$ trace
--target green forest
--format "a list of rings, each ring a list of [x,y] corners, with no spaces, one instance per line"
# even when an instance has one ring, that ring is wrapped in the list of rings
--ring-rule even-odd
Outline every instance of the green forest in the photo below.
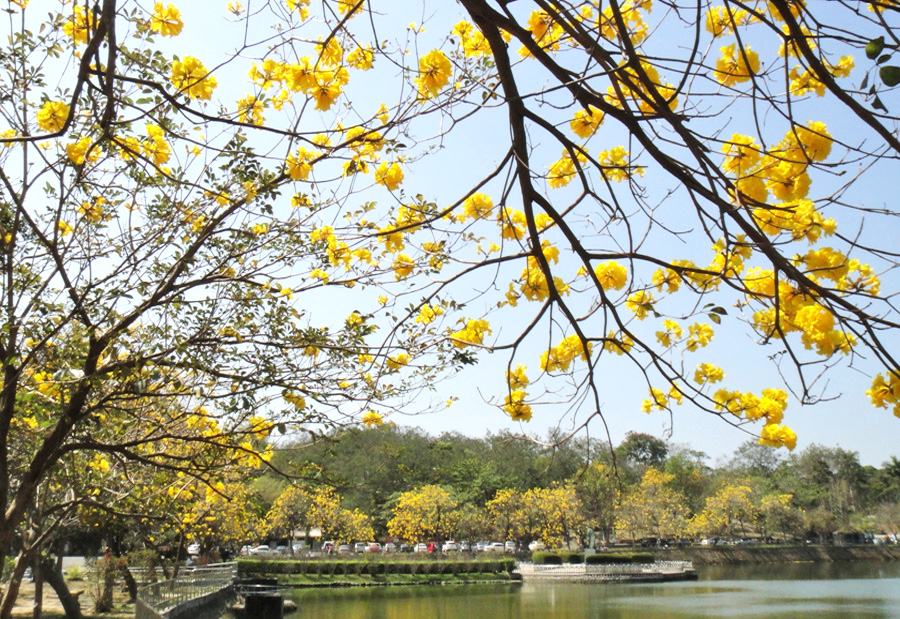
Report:
[[[292,532],[320,528],[324,538],[342,541],[396,540],[401,541],[508,539],[526,544],[537,539],[549,547],[582,546],[660,540],[710,539],[831,543],[892,535],[900,530],[900,461],[894,456],[880,467],[862,466],[857,453],[818,444],[788,455],[748,440],[725,461],[712,464],[706,454],[644,434],[632,433],[615,448],[580,437],[556,447],[553,435],[542,442],[500,433],[477,439],[453,432],[432,436],[421,430],[388,425],[353,429],[310,442],[277,447],[268,469],[245,481],[238,495],[250,498],[237,509],[194,510],[183,534],[208,548],[272,541],[286,542]]]

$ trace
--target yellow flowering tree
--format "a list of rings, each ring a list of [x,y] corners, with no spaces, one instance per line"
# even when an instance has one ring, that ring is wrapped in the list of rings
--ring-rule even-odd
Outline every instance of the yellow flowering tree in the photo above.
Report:
[[[439,541],[454,538],[459,522],[458,503],[447,490],[435,485],[427,485],[408,492],[401,493],[387,525],[388,535],[411,543],[427,541]]]
[[[99,455],[113,467],[136,463],[206,479],[193,465],[192,446],[214,443],[218,468],[243,457],[265,461],[264,437],[338,424],[381,423],[395,408],[410,412],[436,407],[413,393],[491,351],[509,355],[490,400],[499,413],[525,423],[564,402],[576,430],[607,414],[604,397],[630,371],[643,385],[632,409],[655,413],[690,404],[758,436],[764,445],[794,447],[788,404],[812,404],[835,395],[822,375],[852,366],[871,377],[870,402],[900,414],[894,214],[877,192],[900,148],[891,111],[900,71],[890,56],[899,12],[888,2],[724,1],[690,11],[652,0],[619,3],[465,0],[429,8],[429,24],[408,24],[403,15],[363,0],[273,0],[256,9],[161,2],[134,7],[120,0],[103,0],[95,11],[81,3],[11,3],[5,33],[0,136],[0,261],[3,327],[0,333],[0,554],[7,554],[40,488],[70,454]],[[741,353],[780,364],[767,375],[717,358],[735,335],[760,344]],[[0,613],[15,599],[14,586],[5,593]]]

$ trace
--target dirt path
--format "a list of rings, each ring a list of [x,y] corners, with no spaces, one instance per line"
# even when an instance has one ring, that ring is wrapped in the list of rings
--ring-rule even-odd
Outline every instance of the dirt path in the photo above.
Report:
[[[115,606],[120,612],[107,613],[95,615],[93,611],[94,600],[87,589],[89,584],[87,581],[69,582],[69,587],[73,594],[81,591],[79,601],[84,618],[89,619],[94,617],[106,619],[121,619],[134,617],[134,606],[125,604],[127,596],[116,592]],[[35,591],[34,584],[26,581],[22,583],[18,597],[12,613],[13,618],[32,617]],[[45,585],[43,590],[42,617],[49,619],[65,616],[60,601],[51,587]]]

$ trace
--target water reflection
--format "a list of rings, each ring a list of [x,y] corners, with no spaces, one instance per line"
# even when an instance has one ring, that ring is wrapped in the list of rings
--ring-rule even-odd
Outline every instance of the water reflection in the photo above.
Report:
[[[610,585],[548,584],[365,588],[314,590],[295,590],[295,599],[300,609],[298,617],[357,619],[473,619],[564,618],[600,617],[614,619],[745,617],[885,618],[900,617],[900,563],[854,563],[837,564],[745,565],[734,567],[709,567],[697,569],[701,580],[694,582],[636,585]]]

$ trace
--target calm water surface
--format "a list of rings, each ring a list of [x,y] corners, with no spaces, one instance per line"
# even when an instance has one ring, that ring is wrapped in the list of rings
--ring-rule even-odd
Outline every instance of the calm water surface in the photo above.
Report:
[[[361,589],[296,590],[294,598],[300,608],[298,617],[357,619],[470,619],[604,617],[625,619],[675,617],[729,617],[900,618],[900,563],[854,563],[839,564],[805,564],[698,568],[700,581],[639,585],[609,585],[547,584],[369,588]]]

